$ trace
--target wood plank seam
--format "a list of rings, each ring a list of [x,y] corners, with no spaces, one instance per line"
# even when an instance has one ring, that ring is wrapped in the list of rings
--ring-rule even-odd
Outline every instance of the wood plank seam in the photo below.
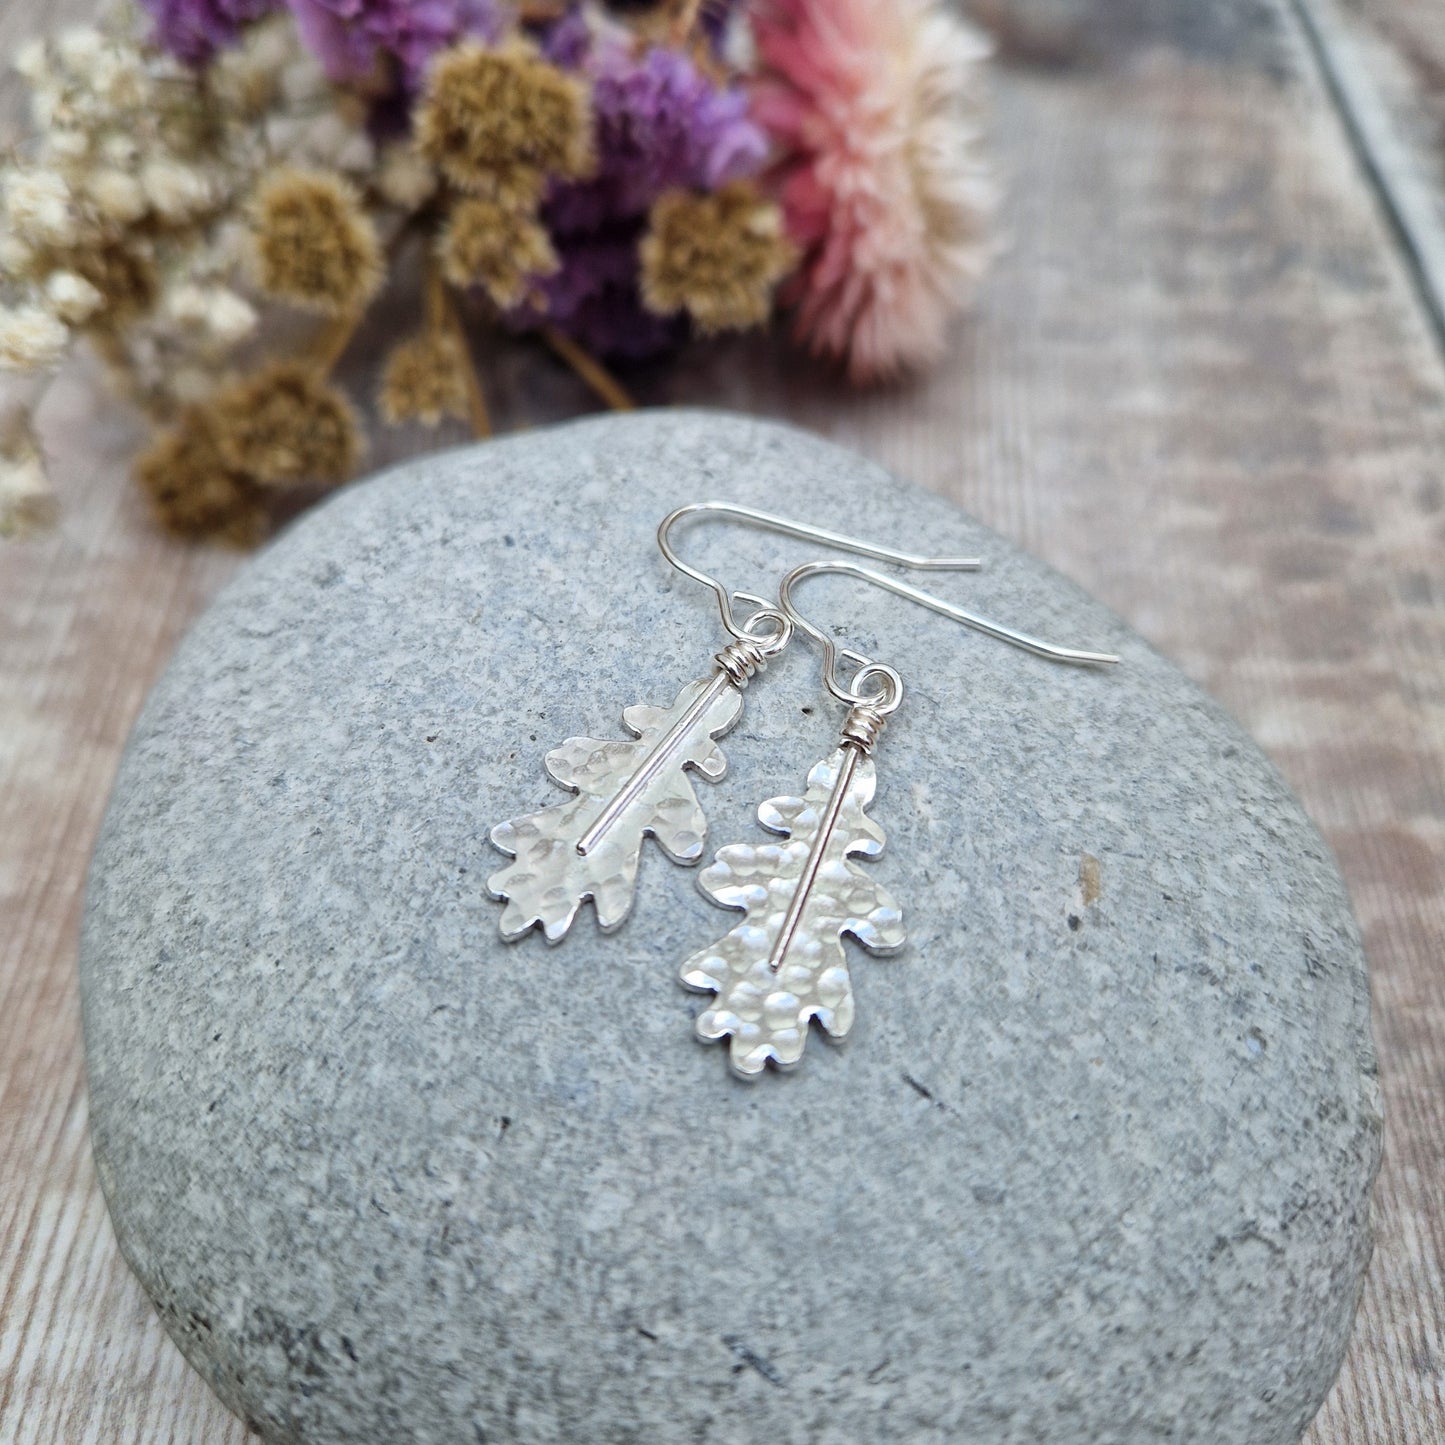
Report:
[[[1383,216],[1398,245],[1413,286],[1442,355],[1445,360],[1445,226],[1426,179],[1410,156],[1344,18],[1338,12],[1332,0],[1286,0],[1302,31],[1321,82]]]

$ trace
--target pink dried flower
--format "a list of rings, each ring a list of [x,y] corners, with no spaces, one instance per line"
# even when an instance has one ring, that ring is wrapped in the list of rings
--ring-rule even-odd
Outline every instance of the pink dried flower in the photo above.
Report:
[[[762,0],[754,23],[762,69],[754,112],[782,152],[774,180],[790,232],[804,252],[802,266],[786,299],[796,304],[796,334],[816,353],[843,359],[854,382],[880,380],[936,359],[944,348],[948,320],[960,309],[988,257],[984,235],[993,193],[979,152],[980,64],[989,51],[986,40],[934,0]]]

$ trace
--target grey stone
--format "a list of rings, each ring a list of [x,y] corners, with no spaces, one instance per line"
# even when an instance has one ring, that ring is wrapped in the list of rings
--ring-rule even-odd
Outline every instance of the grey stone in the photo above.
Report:
[[[298,523],[241,574],[188,637],[135,727],[92,869],[81,964],[96,1159],[122,1247],[182,1349],[223,1398],[271,1442],[708,1442],[713,1445],[1149,1442],[1262,1445],[1296,1440],[1338,1368],[1369,1247],[1367,1205],[1381,1138],[1362,950],[1333,861],[1277,773],[1215,704],[1080,590],[935,498],[832,446],[775,425],[694,412],[587,422],[420,460],[348,490]],[[736,922],[648,843],[633,917],[607,937],[586,912],[562,945],[499,941],[489,826],[562,797],[541,769],[544,752],[570,735],[618,736],[625,704],[670,701],[723,641],[711,599],[657,558],[651,533],[669,507],[719,495],[907,545],[985,554],[985,574],[936,578],[936,589],[1059,641],[1118,649],[1126,663],[1104,676],[1049,665],[835,576],[809,584],[799,599],[850,642],[897,665],[910,691],[876,753],[885,854],[866,866],[902,904],[910,943],[892,959],[850,947],[858,1022],[841,1047],[814,1036],[797,1071],[743,1084],[692,1030],[704,1000],[676,982],[680,961]],[[722,782],[699,785],[714,848],[759,837],[757,803],[797,790],[834,744],[842,710],[821,690],[816,656],[801,643],[750,688]],[[817,549],[720,524],[683,535],[687,553],[753,591]]]

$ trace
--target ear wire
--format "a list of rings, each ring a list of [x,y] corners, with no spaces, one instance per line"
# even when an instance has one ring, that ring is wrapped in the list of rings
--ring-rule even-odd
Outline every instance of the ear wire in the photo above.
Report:
[[[745,593],[730,592],[719,580],[680,558],[671,541],[672,533],[682,521],[704,516],[728,518],[748,526],[916,570],[977,570],[983,565],[978,558],[931,557],[914,554],[733,503],[713,500],[689,504],[674,510],[659,525],[656,542],[665,560],[681,573],[711,590],[716,598],[723,625],[734,638],[758,640],[747,629],[760,613],[745,623],[738,623],[732,605],[734,598],[762,601]],[[766,616],[777,615],[764,603]]]
[[[1080,666],[1110,666],[1121,660],[1114,654],[1070,648],[1054,644],[953,604],[906,582],[852,562],[841,560],[814,560],[791,570],[780,584],[779,606],[795,627],[817,642],[822,649],[824,681],[832,696],[852,706],[879,704],[878,689],[865,693],[861,687],[869,676],[887,675],[896,689],[885,711],[895,710],[901,698],[902,684],[897,672],[847,649],[839,649],[833,638],[799,611],[792,595],[798,584],[809,577],[828,574],[852,576],[900,596],[974,630],[1051,661]],[[849,687],[839,681],[836,672],[840,655],[864,664]]]

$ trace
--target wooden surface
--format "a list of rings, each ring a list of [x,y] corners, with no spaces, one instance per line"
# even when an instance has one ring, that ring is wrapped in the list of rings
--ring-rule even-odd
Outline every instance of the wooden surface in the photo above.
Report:
[[[1307,1438],[1314,1445],[1425,1445],[1445,1438],[1445,676],[1445,365],[1418,276],[1304,24],[1325,0],[978,0],[1003,35],[995,143],[1008,188],[1005,252],[948,364],[912,387],[854,397],[763,343],[723,344],[637,382],[648,400],[719,403],[790,418],[856,447],[945,494],[1090,587],[1231,708],[1283,768],[1338,852],[1370,954],[1389,1138],[1376,1198],[1377,1244],[1346,1369]],[[55,386],[42,418],[65,508],[58,532],[0,552],[0,1442],[239,1443],[244,1433],[180,1360],[116,1253],[88,1154],[73,952],[85,868],[122,743],[144,693],[187,624],[236,564],[229,554],[181,548],[156,537],[123,474],[133,426],[75,372]],[[1325,15],[1352,44],[1351,60],[1414,156],[1429,161],[1441,73],[1419,63],[1439,34],[1441,0],[1361,0],[1361,11]],[[551,361],[528,349],[488,362],[493,401],[504,429],[587,409],[588,397]],[[0,55],[25,31],[85,6],[17,0],[0,17]],[[378,459],[418,442],[412,435],[380,440]]]

